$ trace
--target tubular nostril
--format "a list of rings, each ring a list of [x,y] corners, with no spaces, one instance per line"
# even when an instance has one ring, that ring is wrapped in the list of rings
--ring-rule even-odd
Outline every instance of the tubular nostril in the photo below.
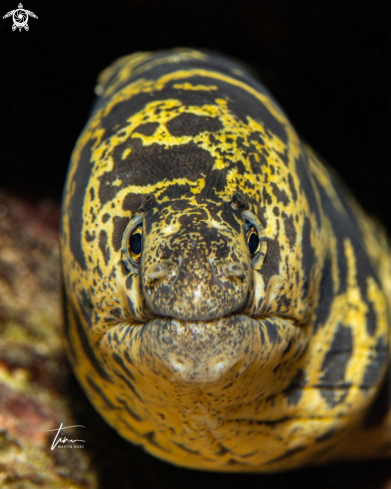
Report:
[[[225,272],[227,276],[232,276],[241,277],[245,274],[245,270],[243,265],[239,263],[231,262],[226,267]]]
[[[164,278],[167,274],[169,270],[168,267],[162,264],[155,264],[147,268],[146,274],[147,278],[151,281],[161,278]]]

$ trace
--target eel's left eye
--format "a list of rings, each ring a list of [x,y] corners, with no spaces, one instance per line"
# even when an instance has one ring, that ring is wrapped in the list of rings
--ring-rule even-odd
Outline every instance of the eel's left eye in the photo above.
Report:
[[[245,223],[244,227],[245,237],[251,259],[252,269],[259,269],[262,265],[264,261],[267,249],[267,239],[264,234],[262,226],[258,219],[253,213],[248,210],[244,210],[242,213],[245,219]]]
[[[129,240],[129,254],[131,258],[135,263],[139,262],[141,257],[142,241],[143,229],[142,224],[140,224],[132,231]]]
[[[254,256],[260,248],[260,241],[258,233],[258,231],[255,226],[251,225],[247,227],[246,232],[246,237],[251,257],[252,259]]]

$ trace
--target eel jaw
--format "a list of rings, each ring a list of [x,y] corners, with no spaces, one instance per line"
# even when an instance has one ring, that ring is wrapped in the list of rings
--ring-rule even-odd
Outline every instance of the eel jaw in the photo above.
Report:
[[[249,369],[253,369],[257,376],[262,375],[262,370],[276,367],[290,338],[298,347],[302,340],[302,331],[290,322],[275,318],[268,320],[257,320],[241,314],[234,314],[210,321],[187,321],[164,317],[159,317],[142,326],[144,330],[138,352],[142,356],[144,365],[148,364],[149,368],[154,372],[169,378],[171,382],[183,385],[217,385],[222,386],[240,377]],[[262,384],[262,378],[257,380]]]

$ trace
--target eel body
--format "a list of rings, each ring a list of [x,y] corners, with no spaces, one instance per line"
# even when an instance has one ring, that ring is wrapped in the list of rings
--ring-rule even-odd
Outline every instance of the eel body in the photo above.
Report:
[[[98,97],[92,114],[74,149],[64,194],[61,239],[67,345],[70,361],[80,382],[96,409],[122,436],[156,456],[177,465],[205,470],[270,472],[339,459],[391,456],[389,349],[391,290],[391,256],[384,230],[363,212],[332,171],[302,142],[279,106],[261,83],[239,63],[225,57],[189,49],[137,54],[121,58],[101,74],[96,90]]]

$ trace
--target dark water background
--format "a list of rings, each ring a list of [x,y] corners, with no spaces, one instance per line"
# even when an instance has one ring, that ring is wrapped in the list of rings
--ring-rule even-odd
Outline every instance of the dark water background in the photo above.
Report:
[[[204,47],[235,56],[253,65],[287,113],[301,134],[343,177],[363,205],[391,228],[389,197],[391,189],[390,140],[391,130],[391,2],[350,0],[238,0],[234,2],[209,0],[130,0],[124,1],[26,0],[25,7],[38,15],[39,19],[29,19],[30,32],[11,31],[12,19],[0,19],[0,83],[1,87],[0,148],[1,185],[60,199],[66,169],[73,146],[86,121],[94,97],[93,90],[98,73],[118,57],[138,50],[150,50],[177,46]],[[3,0],[0,7],[4,13],[15,8],[18,0]]]
[[[184,46],[217,50],[241,59],[253,66],[289,116],[299,132],[340,174],[367,211],[376,216],[391,230],[391,163],[390,159],[391,119],[391,2],[334,0],[239,0],[235,2],[207,0],[130,0],[126,1],[24,0],[23,7],[34,12],[40,19],[29,19],[30,32],[11,31],[12,19],[0,19],[0,186],[18,193],[60,201],[63,183],[72,148],[87,119],[94,96],[93,89],[98,73],[118,57],[135,51]],[[120,439],[91,409],[73,380],[72,389],[79,415],[95,432],[93,457],[100,470],[103,488],[151,488],[174,489],[182,487],[209,489],[258,488],[272,489],[321,488],[385,488],[386,480],[391,480],[390,463],[364,463],[325,467],[272,476],[207,474],[178,469],[151,458]],[[18,0],[2,0],[0,16],[17,7]]]

